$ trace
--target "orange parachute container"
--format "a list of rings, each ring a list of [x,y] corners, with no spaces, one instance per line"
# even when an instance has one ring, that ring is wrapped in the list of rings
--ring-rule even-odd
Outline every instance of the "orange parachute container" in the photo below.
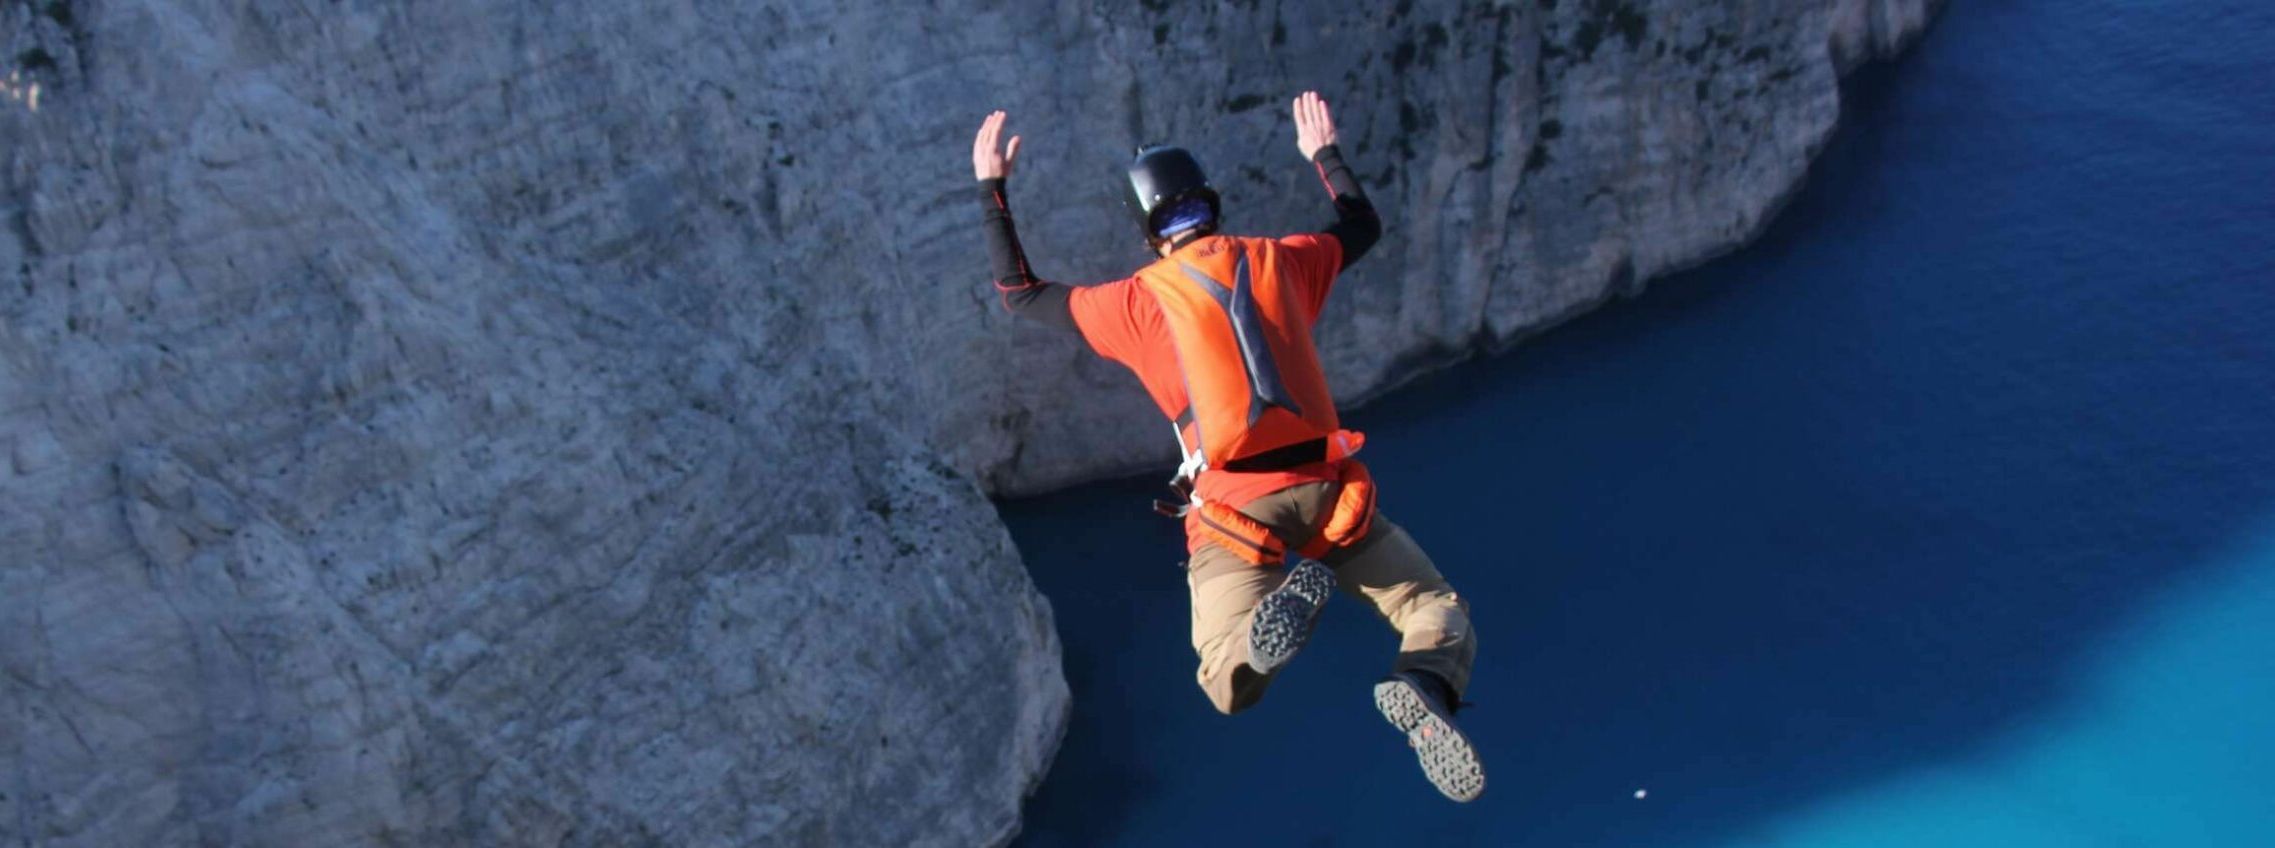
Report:
[[[1174,418],[1190,466],[1196,457],[1212,468],[1279,448],[1328,437],[1338,430],[1338,416],[1309,331],[1302,294],[1288,275],[1279,273],[1280,246],[1268,239],[1213,236],[1139,270],[1137,280],[1158,300],[1178,357],[1187,396],[1187,408]]]

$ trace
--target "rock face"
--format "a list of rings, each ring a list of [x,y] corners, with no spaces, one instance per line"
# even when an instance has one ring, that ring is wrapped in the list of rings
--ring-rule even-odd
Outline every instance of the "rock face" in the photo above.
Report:
[[[1242,232],[1307,228],[1328,213],[1294,148],[1284,100],[1311,86],[1333,99],[1346,147],[1390,225],[1385,242],[1347,277],[1319,332],[1338,392],[1359,400],[1425,367],[1504,344],[1746,239],[1796,184],[1837,117],[1836,73],[1919,32],[1937,0],[1739,0],[1717,4],[1599,0],[1361,6],[945,3],[920,15],[883,3],[297,3],[280,0],[0,0],[0,845],[967,844],[1005,840],[1054,750],[1068,705],[1052,622],[984,494],[1029,492],[1164,462],[1173,448],[1132,381],[1064,336],[1009,322],[988,288],[964,152],[981,114],[1000,105],[1027,138],[1013,197],[1039,271],[1070,282],[1118,278],[1142,258],[1111,181],[1134,142],[1174,139],[1209,163]]]

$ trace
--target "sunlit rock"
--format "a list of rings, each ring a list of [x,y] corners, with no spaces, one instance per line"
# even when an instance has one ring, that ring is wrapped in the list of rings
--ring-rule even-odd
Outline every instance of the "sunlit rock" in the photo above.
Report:
[[[1142,467],[1172,450],[1134,384],[1060,335],[1010,324],[986,280],[964,151],[981,115],[1002,106],[1028,140],[1013,198],[1040,269],[1070,282],[1118,277],[1140,258],[1110,181],[1118,157],[1140,140],[1176,140],[1201,153],[1227,197],[1234,229],[1287,230],[1328,213],[1291,140],[1284,100],[1312,87],[1334,100],[1350,158],[1385,212],[1390,235],[1344,282],[1320,333],[1338,391],[1359,399],[1429,365],[1515,339],[1746,239],[1795,186],[1838,115],[1837,68],[1891,50],[1923,24],[1933,0],[1326,5],[952,3],[913,15],[903,4],[360,3],[39,0],[0,9],[0,443],[0,839],[8,845],[969,844],[1005,840],[1056,746],[1068,707],[1052,620],[985,498]]]

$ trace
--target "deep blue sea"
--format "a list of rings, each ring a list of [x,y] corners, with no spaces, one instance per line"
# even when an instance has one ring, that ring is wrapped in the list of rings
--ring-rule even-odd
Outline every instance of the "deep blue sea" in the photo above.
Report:
[[[1842,127],[1797,197],[1758,243],[1489,359],[1434,375],[1354,413],[1385,503],[1472,602],[1482,653],[1464,722],[1487,756],[1488,792],[1466,807],[1438,798],[1368,700],[1396,641],[1360,602],[1338,597],[1313,642],[1255,711],[1218,717],[1194,687],[1177,530],[1144,510],[1154,477],[1001,505],[1037,583],[1055,605],[1075,707],[1064,748],[1028,812],[1025,845],[2042,846],[2275,846],[2275,3],[2258,0],[1960,0],[1911,53],[1849,79]]]

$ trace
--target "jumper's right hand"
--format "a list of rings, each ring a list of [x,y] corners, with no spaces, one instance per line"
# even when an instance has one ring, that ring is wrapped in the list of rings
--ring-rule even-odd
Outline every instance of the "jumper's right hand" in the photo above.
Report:
[[[1021,142],[1020,136],[1013,136],[1006,147],[999,147],[999,141],[1007,116],[1006,112],[999,110],[990,114],[983,123],[974,141],[972,157],[976,180],[1008,178]]]
[[[1292,109],[1297,135],[1299,150],[1307,161],[1312,161],[1320,149],[1337,143],[1336,131],[1325,101],[1314,91],[1306,91],[1294,100]]]

